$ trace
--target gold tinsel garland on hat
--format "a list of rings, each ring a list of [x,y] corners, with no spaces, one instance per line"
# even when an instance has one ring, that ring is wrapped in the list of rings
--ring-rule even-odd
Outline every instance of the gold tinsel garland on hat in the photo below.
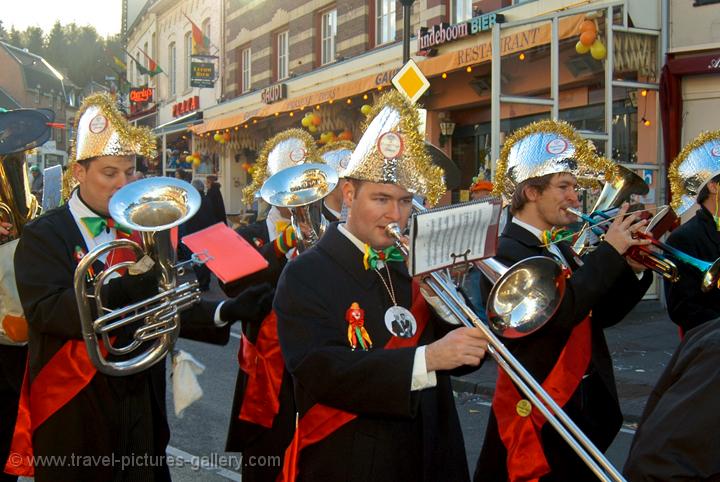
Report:
[[[715,131],[707,131],[703,132],[689,143],[685,145],[677,157],[671,162],[668,172],[668,178],[670,183],[671,193],[671,207],[675,209],[679,208],[682,202],[682,196],[691,194],[687,191],[683,177],[679,174],[679,167],[687,158],[691,152],[708,142],[713,140],[720,139],[720,130]]]
[[[353,141],[344,140],[340,140],[327,143],[325,145],[318,149],[318,154],[321,156],[326,153],[338,150],[346,149],[351,151],[355,149],[356,145]]]
[[[446,191],[444,179],[444,170],[438,166],[434,165],[426,148],[424,135],[419,130],[420,122],[417,108],[411,104],[399,91],[393,89],[388,91],[376,100],[366,118],[362,130],[366,131],[375,117],[386,107],[392,107],[400,113],[400,120],[399,129],[406,141],[404,142],[405,150],[402,155],[403,158],[412,158],[416,169],[413,173],[414,180],[417,184],[416,194],[426,197],[430,206],[435,205]],[[383,162],[384,158],[375,148],[370,157],[370,165],[375,163],[371,161]]]
[[[108,118],[111,126],[118,134],[121,139],[136,146],[136,153],[151,158],[156,157],[156,140],[149,128],[131,126],[118,109],[114,100],[111,96],[105,93],[94,93],[85,98],[75,116],[74,127],[74,132],[77,133],[80,120],[87,109],[92,106],[100,107],[102,113]],[[72,171],[72,166],[77,160],[77,139],[70,139],[71,147],[68,166],[63,177],[62,188],[62,196],[65,200],[69,199],[71,193],[77,184]]]
[[[616,164],[608,158],[597,156],[594,145],[589,140],[582,138],[570,124],[564,121],[545,119],[530,124],[513,132],[504,142],[496,167],[493,195],[501,196],[506,193],[507,186],[506,177],[508,161],[511,149],[516,143],[532,133],[554,133],[565,138],[573,145],[575,152],[573,157],[578,160],[579,164],[584,166],[589,170],[604,174],[606,180],[610,180],[615,172]],[[579,177],[578,184],[592,184],[592,181],[588,182]]]
[[[260,152],[256,162],[250,169],[249,172],[252,177],[252,182],[244,188],[242,192],[244,203],[247,205],[252,205],[255,195],[261,188],[268,177],[267,167],[268,157],[271,151],[280,143],[292,138],[299,138],[305,145],[306,151],[306,155],[302,163],[325,163],[319,156],[314,138],[305,130],[297,128],[293,128],[277,134],[268,140],[264,145]]]

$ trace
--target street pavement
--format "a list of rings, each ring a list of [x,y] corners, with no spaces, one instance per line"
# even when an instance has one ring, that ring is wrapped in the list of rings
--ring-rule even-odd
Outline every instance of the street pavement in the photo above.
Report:
[[[207,367],[199,378],[205,395],[186,410],[181,419],[173,413],[171,379],[168,385],[168,410],[172,436],[168,453],[174,465],[171,469],[174,481],[214,481],[241,480],[239,473],[240,455],[223,452],[237,370],[237,352],[239,344],[239,326],[233,326],[234,333],[228,346],[218,347],[180,339],[178,347],[189,352]],[[678,333],[658,301],[642,301],[623,322],[605,331],[614,361],[616,379],[625,423],[607,456],[615,466],[621,468],[624,462],[636,427],[648,395],[665,366],[678,342]],[[472,473],[482,444],[491,401],[497,368],[493,361],[489,360],[476,372],[453,380],[457,406],[465,438],[469,469]],[[214,281],[209,298],[222,296]]]

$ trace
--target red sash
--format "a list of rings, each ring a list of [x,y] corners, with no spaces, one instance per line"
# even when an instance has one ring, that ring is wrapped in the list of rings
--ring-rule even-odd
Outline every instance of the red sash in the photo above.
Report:
[[[299,452],[304,448],[322,440],[347,423],[357,418],[356,414],[321,404],[316,404],[310,408],[304,416],[298,422],[293,440],[285,452],[282,472],[278,476],[277,482],[294,482],[297,475]],[[424,299],[420,294],[418,284],[413,281],[412,304],[411,311],[417,322],[417,332],[412,338],[402,338],[393,336],[384,347],[384,349],[393,349],[417,346],[418,341],[427,324],[430,314],[428,306]]]
[[[84,340],[68,340],[41,369],[34,380],[30,383],[27,363],[21,391],[17,418],[9,457],[4,469],[7,474],[30,477],[34,476],[32,437],[34,430],[70,401],[89,384],[97,370],[90,361]],[[107,256],[113,264],[136,259],[133,251],[129,249],[116,249],[113,257]],[[128,236],[116,230],[116,238],[127,238]],[[139,237],[134,234],[130,237],[140,243]],[[102,347],[103,356],[108,352]]]
[[[249,341],[247,337],[243,335],[238,356],[240,367],[248,376],[243,400],[238,418],[271,429],[275,417],[279,411],[279,396],[284,370],[284,361],[281,351],[277,331],[277,319],[274,311],[270,311],[263,321],[255,344]]]
[[[520,395],[508,375],[499,368],[492,408],[497,421],[500,436],[507,450],[508,481],[537,481],[551,470],[543,451],[540,431],[547,419],[533,407],[527,411],[527,400],[519,404],[525,397]],[[543,389],[562,407],[566,404],[579,385],[589,365],[591,354],[591,320],[589,316],[574,328],[553,369],[542,384]]]

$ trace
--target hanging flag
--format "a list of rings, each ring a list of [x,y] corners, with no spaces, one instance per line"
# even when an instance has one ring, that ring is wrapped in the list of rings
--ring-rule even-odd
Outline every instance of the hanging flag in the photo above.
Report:
[[[114,55],[113,56],[113,60],[116,66],[123,72],[127,70],[127,66],[126,65],[121,59]]]
[[[143,49],[139,49],[141,53],[145,56],[148,61],[148,71],[149,69],[148,75],[153,78],[154,76],[165,72],[158,66],[157,62],[152,59]]]
[[[148,69],[144,67],[138,59],[131,55],[128,51],[124,49],[125,53],[129,56],[128,57],[134,61],[139,75],[151,75],[151,73]]]
[[[192,28],[192,56],[208,56],[210,51],[211,41],[202,31],[187,15],[183,14],[191,24]]]

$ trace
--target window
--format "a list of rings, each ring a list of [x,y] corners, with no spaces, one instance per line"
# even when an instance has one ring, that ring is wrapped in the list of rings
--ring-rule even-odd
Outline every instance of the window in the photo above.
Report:
[[[172,42],[169,47],[169,51],[168,64],[170,73],[168,77],[169,83],[169,95],[174,97],[177,92],[177,85],[176,81],[177,77],[176,52],[176,46],[175,42]]]
[[[472,19],[472,0],[452,0],[452,23],[454,24],[463,22]]]
[[[184,60],[185,65],[184,67],[185,89],[188,90],[191,88],[191,67],[192,45],[192,39],[191,32],[186,32],[184,39]]]
[[[323,14],[321,20],[321,65],[323,65],[335,61],[335,46],[337,31],[337,10],[333,9]]]
[[[134,81],[135,79],[135,72],[136,68],[134,60],[130,60],[129,63],[129,77],[128,79],[131,86],[135,85]]]
[[[376,45],[380,45],[386,43],[391,42],[395,40],[396,26],[396,19],[395,0],[376,0]]]
[[[289,75],[289,37],[288,30],[277,34],[277,80],[281,80],[287,78]]]
[[[251,77],[252,73],[251,66],[252,57],[251,48],[248,47],[242,50],[241,57],[241,92],[243,93],[248,92],[251,88]]]

